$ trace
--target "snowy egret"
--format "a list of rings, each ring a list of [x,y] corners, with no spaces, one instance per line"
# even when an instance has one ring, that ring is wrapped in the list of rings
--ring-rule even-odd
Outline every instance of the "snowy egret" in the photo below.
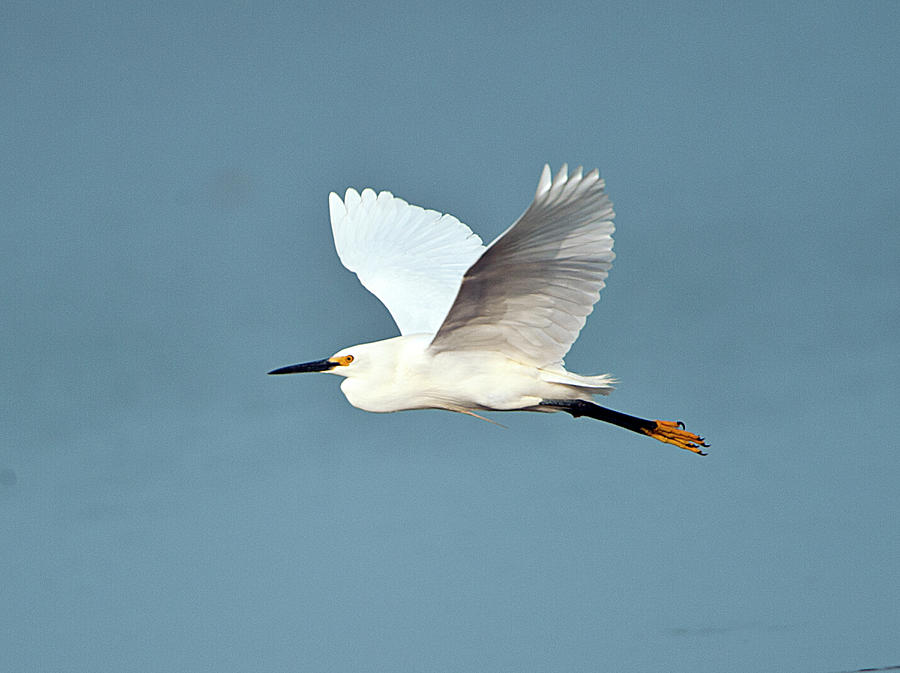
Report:
[[[479,417],[477,411],[513,411],[562,412],[604,421],[702,455],[703,438],[685,430],[682,422],[650,420],[624,414],[593,403],[592,396],[610,394],[614,380],[610,375],[584,376],[566,371],[563,360],[598,300],[613,260],[613,209],[597,169],[583,175],[580,167],[570,175],[565,164],[554,178],[545,164],[534,199],[522,216],[486,248],[479,237],[455,217],[412,205],[386,191],[348,189],[343,199],[331,192],[329,202],[335,247],[342,262],[388,308],[402,336],[342,349],[329,358],[275,369],[268,374],[326,372],[344,376],[341,389],[352,406],[375,413],[417,409],[444,409]]]

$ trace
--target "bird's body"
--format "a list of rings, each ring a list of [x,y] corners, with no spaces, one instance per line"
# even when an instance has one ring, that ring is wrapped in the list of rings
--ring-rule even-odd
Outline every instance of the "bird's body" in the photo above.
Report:
[[[545,165],[533,203],[518,221],[486,248],[471,230],[453,217],[411,205],[387,192],[348,189],[343,200],[333,192],[329,198],[335,245],[342,262],[386,305],[401,330],[401,336],[346,348],[327,359],[276,369],[271,374],[323,371],[344,376],[341,388],[351,405],[373,413],[417,409],[444,409],[478,416],[478,411],[560,411],[603,420],[698,453],[704,441],[675,422],[645,420],[598,406],[591,401],[594,395],[611,393],[613,380],[609,375],[585,376],[566,371],[563,360],[598,298],[613,260],[613,209],[596,170],[584,175],[579,167],[570,177],[565,165],[553,179]]]
[[[390,412],[413,409],[435,408],[456,411],[502,411],[534,409],[545,399],[590,399],[590,395],[611,390],[608,377],[581,377],[562,369],[542,369],[521,363],[495,351],[453,351],[433,352],[429,347],[435,335],[425,334],[408,335],[351,347],[337,353],[335,357],[353,353],[355,366],[335,368],[332,372],[346,376],[340,387],[351,405],[370,412]]]

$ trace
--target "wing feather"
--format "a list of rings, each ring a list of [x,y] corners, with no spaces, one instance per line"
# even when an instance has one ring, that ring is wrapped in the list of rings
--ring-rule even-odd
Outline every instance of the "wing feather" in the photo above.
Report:
[[[330,214],[336,251],[345,267],[356,273],[361,283],[377,297],[388,309],[403,335],[418,333],[435,333],[445,317],[458,291],[463,274],[485,249],[480,238],[455,217],[412,205],[385,190],[377,194],[371,189],[364,189],[361,194],[352,188],[347,190],[343,200],[335,192],[329,195]]]
[[[465,274],[455,300],[430,346],[432,351],[459,350],[490,350],[502,352],[525,363],[543,367],[559,364],[577,337],[599,296],[614,258],[612,237],[614,210],[596,169],[583,176],[581,167],[569,175],[565,164],[552,180],[549,166],[545,165],[532,203],[522,216],[489,246]]]

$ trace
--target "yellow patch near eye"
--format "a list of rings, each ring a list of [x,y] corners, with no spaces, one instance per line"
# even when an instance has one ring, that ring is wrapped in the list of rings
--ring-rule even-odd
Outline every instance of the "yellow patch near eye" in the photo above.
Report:
[[[339,366],[346,366],[353,362],[354,358],[352,355],[347,355],[329,359],[331,362],[335,362]]]

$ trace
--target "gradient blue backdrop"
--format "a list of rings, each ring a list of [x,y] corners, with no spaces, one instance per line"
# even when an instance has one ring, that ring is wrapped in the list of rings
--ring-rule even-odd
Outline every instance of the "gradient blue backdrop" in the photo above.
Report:
[[[0,9],[0,282],[3,403],[0,412],[0,669],[11,671],[553,671],[825,672],[900,663],[900,553],[898,436],[900,304],[898,204],[898,4],[894,2],[724,3],[231,3],[5,2]],[[508,430],[443,411],[371,416],[348,406],[331,376],[266,378],[267,370],[396,333],[387,311],[342,268],[332,248],[327,192],[369,185],[457,216],[490,241],[528,206],[543,162],[599,166],[617,207],[617,259],[603,297],[566,361],[577,372],[615,374],[623,382],[608,404],[638,415],[683,419],[714,444],[705,459],[590,420],[522,414],[498,417]]]

